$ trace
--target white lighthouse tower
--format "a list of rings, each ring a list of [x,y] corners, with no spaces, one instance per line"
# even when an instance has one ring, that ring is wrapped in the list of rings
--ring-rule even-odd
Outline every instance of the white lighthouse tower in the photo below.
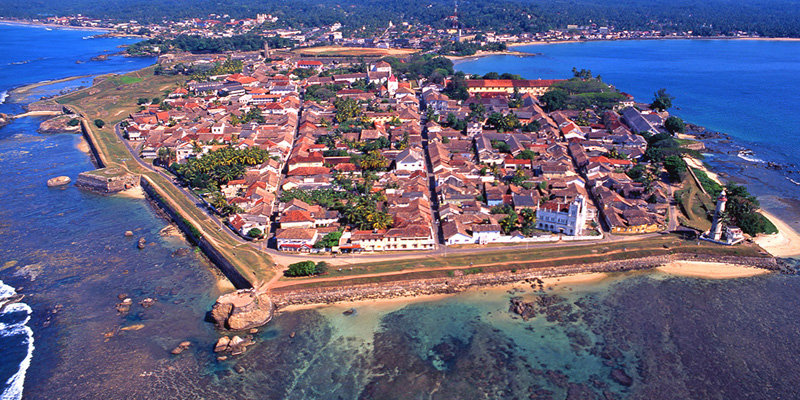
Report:
[[[711,229],[708,236],[715,241],[720,241],[722,236],[722,221],[720,220],[725,210],[727,199],[724,188],[717,200],[716,208]]]

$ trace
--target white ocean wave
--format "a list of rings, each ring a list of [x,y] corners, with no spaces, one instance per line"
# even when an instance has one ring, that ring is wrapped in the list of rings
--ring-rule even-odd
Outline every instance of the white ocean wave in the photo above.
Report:
[[[0,300],[8,298],[12,296],[16,293],[13,287],[10,286],[5,284],[1,281],[0,282]]]
[[[0,104],[3,104],[8,97],[9,96],[8,91],[2,91],[4,92],[0,92]]]
[[[26,316],[24,320],[13,324],[6,324],[0,323],[0,337],[25,335],[23,345],[27,346],[27,353],[25,358],[21,361],[16,373],[5,382],[5,388],[0,395],[0,400],[20,400],[22,397],[26,373],[30,365],[34,348],[33,330],[26,325],[30,320],[32,310],[26,303],[15,303],[6,307],[2,314],[21,312],[25,312]],[[13,288],[0,281],[0,299],[6,299],[16,294]]]
[[[752,152],[738,152],[738,157],[747,161],[755,163],[766,163],[765,161],[761,159],[754,156]]]

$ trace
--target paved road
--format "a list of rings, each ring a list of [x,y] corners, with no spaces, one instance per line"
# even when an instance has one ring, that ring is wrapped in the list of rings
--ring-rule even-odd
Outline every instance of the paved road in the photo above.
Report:
[[[130,153],[133,159],[141,166],[160,175],[168,181],[173,183],[173,186],[190,202],[196,205],[217,227],[221,231],[226,231],[229,236],[241,244],[253,244],[245,240],[218,219],[216,215],[207,207],[203,201],[184,187],[177,183],[174,177],[165,173],[163,170],[143,161],[138,155],[141,144],[136,144],[136,147],[131,147],[130,142],[124,139],[119,128],[119,123],[115,127],[115,132],[117,136],[124,144]]]

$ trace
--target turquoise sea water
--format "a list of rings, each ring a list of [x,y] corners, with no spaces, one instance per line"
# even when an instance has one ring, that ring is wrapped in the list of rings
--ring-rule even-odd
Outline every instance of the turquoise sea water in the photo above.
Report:
[[[0,265],[0,299],[13,289],[26,295],[24,307],[0,316],[0,390],[21,389],[21,381],[7,381],[17,374],[29,351],[27,326],[32,331],[34,348],[24,379],[25,399],[341,399],[612,398],[673,399],[701,398],[740,399],[797,398],[796,376],[800,376],[800,323],[800,281],[796,276],[772,275],[724,281],[677,278],[650,271],[618,275],[588,286],[570,285],[541,293],[523,285],[511,293],[505,289],[481,290],[443,298],[381,304],[365,303],[283,312],[253,337],[256,342],[243,356],[217,362],[211,348],[219,335],[204,318],[218,292],[218,273],[179,238],[161,237],[158,232],[167,225],[145,200],[88,193],[74,187],[46,188],[46,179],[63,174],[73,178],[92,167],[89,157],[76,148],[82,139],[73,135],[41,135],[35,132],[41,118],[24,118],[0,129]],[[72,75],[91,74],[140,68],[153,60],[115,59],[102,63],[75,64],[75,58],[88,58],[122,42],[84,39],[86,32],[0,26],[0,32],[15,49],[0,52],[0,89]],[[509,299],[515,296],[541,303],[536,316],[526,322],[509,312]],[[28,73],[9,73],[13,60],[55,57],[44,64],[28,63]],[[123,293],[134,300],[130,314],[120,315],[114,309]],[[16,112],[27,99],[8,98],[0,112]],[[185,339],[193,345],[178,357],[168,352]],[[631,387],[611,378],[614,371],[630,376]],[[43,35],[60,45],[54,48],[36,47]],[[139,236],[153,244],[140,251],[135,246]],[[138,305],[146,297],[158,299],[150,309]],[[358,311],[352,316],[342,314],[353,306]],[[37,90],[38,96],[62,88]],[[133,238],[124,238],[126,229],[136,232]],[[8,392],[8,398],[17,399],[20,394]]]

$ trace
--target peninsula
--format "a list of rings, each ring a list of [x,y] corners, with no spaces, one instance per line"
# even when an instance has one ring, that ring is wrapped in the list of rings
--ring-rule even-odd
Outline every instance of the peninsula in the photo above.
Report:
[[[318,55],[269,48],[268,40],[261,51],[202,55],[177,52],[163,55],[156,66],[129,74],[100,77],[94,86],[55,99],[60,104],[84,117],[81,126],[101,167],[111,167],[115,174],[139,176],[146,191],[238,287],[270,293],[277,308],[290,304],[456,292],[467,288],[586,272],[602,272],[659,267],[675,261],[709,261],[778,269],[777,261],[750,239],[776,230],[758,211],[757,202],[742,186],[721,183],[698,162],[703,145],[680,119],[667,113],[673,98],[663,89],[648,103],[638,102],[582,69],[563,80],[528,80],[505,72],[472,77],[454,70],[452,62],[440,55],[408,52],[390,56],[358,54]],[[723,196],[729,205],[720,211],[716,205]],[[711,240],[700,240],[709,231]]]

